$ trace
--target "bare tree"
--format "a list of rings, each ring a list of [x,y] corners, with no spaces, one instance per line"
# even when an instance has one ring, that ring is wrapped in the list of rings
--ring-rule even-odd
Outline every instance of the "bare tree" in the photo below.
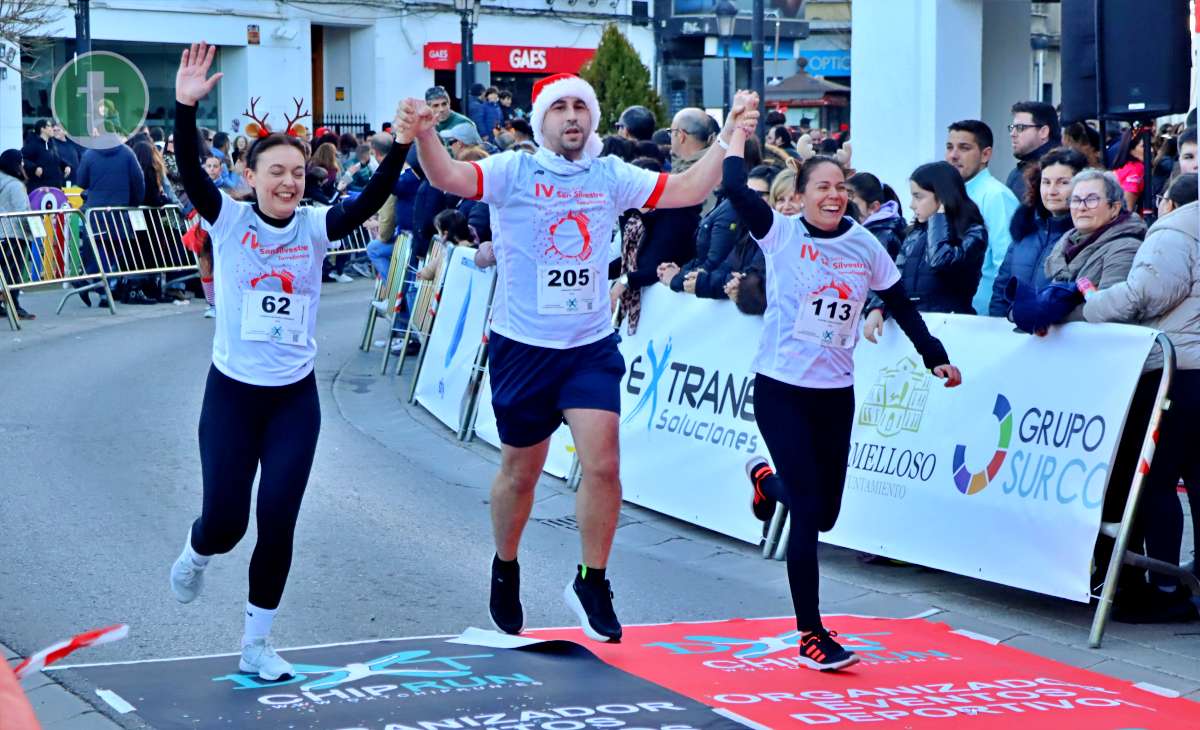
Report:
[[[62,6],[55,0],[0,0],[0,65],[15,69],[20,67],[20,56],[9,59],[4,51],[4,47],[15,47],[18,54],[26,54],[44,46],[49,42],[43,31],[46,27],[58,21],[62,12]],[[29,77],[30,73],[27,68],[23,73]]]

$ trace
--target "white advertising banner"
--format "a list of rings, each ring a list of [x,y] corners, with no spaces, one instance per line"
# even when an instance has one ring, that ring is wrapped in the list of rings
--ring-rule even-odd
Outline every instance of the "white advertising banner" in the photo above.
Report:
[[[563,423],[552,436],[545,466],[544,472],[553,476],[565,479],[569,474],[574,460],[574,446],[569,428]],[[479,397],[478,410],[473,432],[482,440],[498,449],[501,447],[496,420],[491,401],[492,395],[489,377],[486,373]]]
[[[495,273],[494,266],[482,270],[473,261],[474,250],[456,245],[449,252],[437,315],[427,342],[416,386],[416,401],[451,429],[458,431],[468,412],[470,380],[487,322],[488,310]]]
[[[843,508],[835,530],[821,536],[825,542],[1078,601],[1088,601],[1088,578],[1107,477],[1132,394],[1156,332],[1144,328],[1080,323],[1054,328],[1047,338],[1019,334],[1003,319],[928,314],[926,322],[963,372],[964,385],[950,390],[925,370],[908,340],[892,321],[877,345],[862,341],[855,352],[856,406]],[[762,319],[740,314],[731,303],[697,300],[655,286],[644,289],[639,330],[634,336],[622,331],[627,370],[622,389],[622,478],[627,500],[750,542],[759,542],[762,525],[749,514],[750,491],[744,467],[751,454],[767,454],[754,421],[752,360]]]

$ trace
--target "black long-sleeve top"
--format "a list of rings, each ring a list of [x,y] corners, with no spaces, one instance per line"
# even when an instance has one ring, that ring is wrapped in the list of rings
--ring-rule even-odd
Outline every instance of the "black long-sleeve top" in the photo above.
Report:
[[[741,219],[748,227],[752,236],[758,241],[768,236],[775,219],[772,209],[761,197],[747,186],[747,176],[743,159],[739,157],[728,156],[723,163],[723,193],[731,202]],[[922,318],[901,283],[897,283],[877,293],[887,307],[888,311],[911,341],[922,358],[926,367],[930,369],[949,363],[949,358],[941,342],[930,334]],[[806,227],[814,239],[833,239],[846,233],[855,225],[844,216],[836,231],[825,231],[815,226]]]
[[[215,224],[221,210],[222,200],[219,190],[201,167],[196,118],[196,107],[177,102],[175,136],[177,165],[183,186],[192,204],[204,220]],[[381,208],[400,176],[410,144],[394,144],[364,189],[354,200],[337,203],[327,212],[326,227],[329,240],[335,241],[349,235]],[[269,224],[278,227],[285,227],[292,218],[277,219],[265,214],[255,201],[253,207],[256,214]]]

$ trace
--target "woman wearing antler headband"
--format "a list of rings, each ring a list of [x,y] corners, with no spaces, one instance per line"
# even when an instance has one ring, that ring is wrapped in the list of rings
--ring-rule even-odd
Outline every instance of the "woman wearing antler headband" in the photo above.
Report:
[[[268,636],[290,569],[294,528],[312,464],[320,426],[320,410],[313,368],[316,351],[315,325],[321,286],[322,261],[333,242],[349,234],[380,208],[401,173],[410,140],[395,144],[361,194],[353,201],[330,207],[297,207],[304,193],[306,149],[300,138],[301,101],[296,100],[296,115],[282,132],[273,132],[251,107],[246,131],[254,141],[246,153],[246,179],[255,194],[250,202],[238,202],[220,192],[200,167],[196,125],[196,104],[214,88],[222,73],[207,76],[216,50],[202,42],[184,50],[176,81],[176,139],[178,168],[186,192],[201,217],[209,224],[214,257],[217,309],[212,366],[207,379],[199,426],[203,487],[202,513],[192,525],[182,553],[171,568],[170,586],[177,599],[187,604],[201,591],[204,572],[212,556],[232,550],[247,530],[254,472],[261,471],[257,505],[258,539],[251,560],[240,669],[270,681],[293,673],[291,665],[274,651]]]

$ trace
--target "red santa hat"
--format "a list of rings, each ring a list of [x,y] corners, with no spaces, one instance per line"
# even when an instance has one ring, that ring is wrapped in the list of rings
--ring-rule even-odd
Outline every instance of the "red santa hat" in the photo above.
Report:
[[[542,128],[545,114],[556,101],[568,97],[575,97],[583,100],[589,109],[591,118],[590,134],[584,148],[584,153],[591,157],[598,157],[603,147],[597,133],[600,117],[600,108],[596,94],[592,86],[585,80],[572,74],[562,73],[543,78],[534,84],[532,94],[532,107],[529,118],[535,141],[539,145],[545,145]]]

